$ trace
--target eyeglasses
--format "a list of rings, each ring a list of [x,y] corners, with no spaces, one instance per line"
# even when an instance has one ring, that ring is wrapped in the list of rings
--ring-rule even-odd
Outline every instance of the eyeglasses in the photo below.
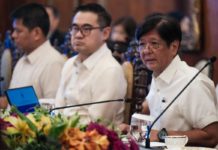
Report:
[[[139,43],[137,47],[139,51],[141,51],[147,48],[148,48],[148,46],[153,49],[155,49],[155,50],[160,48],[161,43],[160,43],[156,41],[152,41],[148,42],[143,42]]]
[[[97,29],[101,29],[105,27],[93,27],[90,25],[85,25],[79,26],[75,24],[74,23],[71,27],[70,31],[71,35],[75,36],[79,31],[80,31],[83,36],[87,36],[92,32],[90,31]]]

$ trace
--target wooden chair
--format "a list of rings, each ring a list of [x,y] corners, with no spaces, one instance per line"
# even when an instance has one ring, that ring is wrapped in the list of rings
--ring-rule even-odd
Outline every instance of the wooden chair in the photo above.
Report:
[[[3,52],[3,53],[0,60],[1,60],[0,65],[1,63],[0,70],[0,78],[1,76],[4,80],[0,83],[1,88],[0,88],[2,93],[1,93],[2,95],[4,91],[8,89],[10,83],[12,72],[12,58],[10,49],[5,49]]]
[[[212,79],[213,75],[213,64],[210,64],[201,72],[206,75],[210,78]],[[202,58],[204,59],[199,60],[195,65],[194,67],[200,70],[208,61],[208,59],[206,58]]]
[[[132,98],[133,84],[133,67],[131,63],[127,61],[125,61],[122,65],[123,71],[124,69],[124,73],[127,83],[127,91],[126,96],[125,98],[130,102],[132,102]],[[128,124],[130,119],[131,109],[131,103],[125,103],[124,118],[124,122]]]
[[[128,83],[128,88],[126,97],[129,102],[130,100],[130,103],[126,104],[125,113],[125,123],[130,123],[131,117],[133,113],[142,111],[142,104],[148,92],[148,71],[145,67],[141,61],[139,53],[137,50],[137,42],[136,44],[134,40],[130,45],[130,46],[127,52],[125,54],[128,61],[129,59],[129,62],[127,63],[123,63],[124,73],[125,71],[127,81]]]
[[[218,83],[216,86],[216,93],[218,99]]]

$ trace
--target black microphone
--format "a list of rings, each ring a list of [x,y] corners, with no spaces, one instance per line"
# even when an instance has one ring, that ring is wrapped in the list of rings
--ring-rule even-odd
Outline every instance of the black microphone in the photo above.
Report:
[[[204,69],[210,64],[214,63],[216,61],[216,57],[214,56],[209,59],[208,60],[206,64],[197,72],[195,76],[192,77],[192,78],[186,85],[176,96],[169,104],[159,115],[148,128],[146,138],[145,144],[145,148],[151,149],[150,144],[150,134],[151,130],[154,125],[159,119],[166,111],[175,101],[183,92],[192,82],[202,71]]]
[[[76,107],[90,105],[99,104],[113,102],[117,102],[122,101],[120,102],[125,102],[125,99],[118,99],[114,100],[110,100],[100,101],[88,103],[79,104],[75,105],[71,105],[59,107],[57,107],[50,109],[49,113],[50,113],[55,110],[63,109],[68,108]]]

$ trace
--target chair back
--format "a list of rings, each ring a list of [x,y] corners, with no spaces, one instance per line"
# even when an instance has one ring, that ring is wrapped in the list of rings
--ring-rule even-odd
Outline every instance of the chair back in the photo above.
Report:
[[[10,49],[6,49],[3,51],[0,61],[1,59],[0,64],[0,77],[4,78],[2,79],[4,80],[0,82],[0,86],[1,92],[0,94],[3,95],[5,90],[7,90],[9,86],[11,78],[12,72],[12,58]]]
[[[210,78],[212,79],[213,75],[213,64],[209,64],[203,71],[202,69],[202,73],[206,75]],[[194,65],[196,66],[193,66],[199,70],[208,62],[208,59],[204,58],[200,60]]]
[[[130,62],[126,61],[124,62],[123,62],[122,66],[124,73],[127,83],[127,91],[126,96],[125,98],[131,103],[125,103],[124,118],[124,122],[128,124],[130,119],[131,109],[132,96],[133,88],[133,66]]]

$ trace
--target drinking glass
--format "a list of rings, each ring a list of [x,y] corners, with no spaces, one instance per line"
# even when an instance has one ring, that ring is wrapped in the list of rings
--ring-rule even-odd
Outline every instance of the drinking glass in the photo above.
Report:
[[[145,136],[147,132],[147,125],[146,121],[137,119],[132,117],[131,119],[130,128],[130,133],[133,138],[138,142],[143,142],[141,141],[145,140]]]

